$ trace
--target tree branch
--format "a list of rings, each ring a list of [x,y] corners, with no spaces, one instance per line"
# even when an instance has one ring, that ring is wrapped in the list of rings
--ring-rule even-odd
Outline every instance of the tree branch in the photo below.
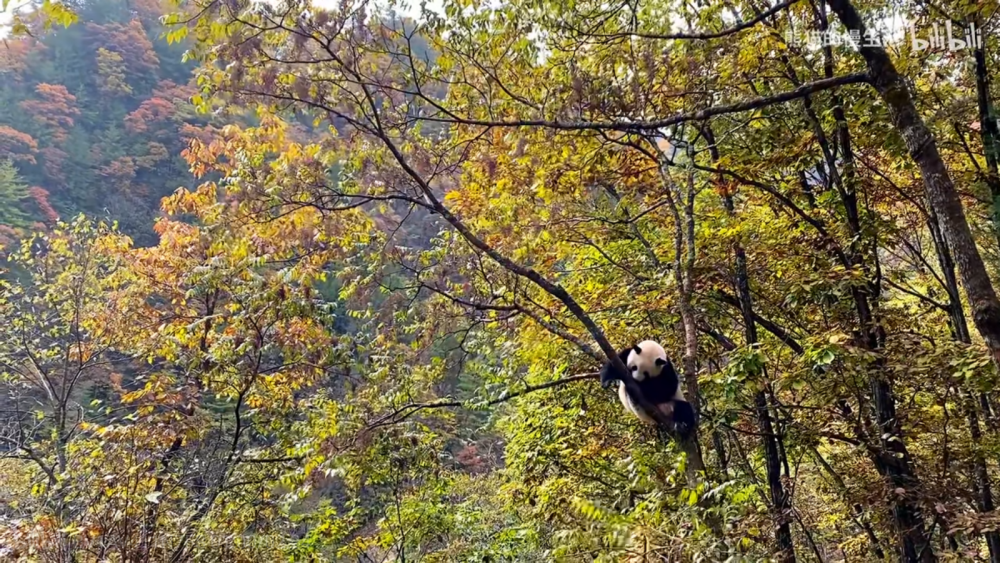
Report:
[[[659,40],[706,40],[724,37],[731,35],[752,27],[778,12],[795,4],[800,0],[786,0],[761,13],[754,18],[717,32],[661,34],[638,32],[603,34],[586,33],[590,37],[605,39],[624,38],[635,38]]]
[[[760,315],[755,311],[751,314],[754,321],[777,338],[797,354],[803,354],[804,350],[800,344],[794,339],[788,331],[772,321]],[[722,290],[716,290],[713,295],[720,301],[739,309],[740,305],[738,299],[734,296]]]
[[[771,96],[756,98],[732,104],[710,107],[696,112],[679,114],[663,119],[648,121],[593,122],[581,121],[539,120],[519,120],[503,121],[470,119],[458,117],[442,118],[422,115],[419,120],[430,122],[461,124],[473,126],[517,128],[526,127],[539,127],[560,130],[576,131],[581,130],[607,130],[627,132],[639,132],[660,129],[692,121],[703,121],[716,116],[753,110],[775,105],[841,86],[868,82],[868,73],[855,73],[847,75],[819,80],[801,85],[793,90]]]
[[[408,403],[381,417],[366,427],[367,431],[373,430],[379,427],[400,423],[421,411],[426,410],[444,408],[457,408],[467,406],[467,402],[452,400],[443,400],[434,402],[414,403]],[[533,386],[489,400],[482,406],[493,406],[533,392],[565,385],[585,380],[598,378],[599,372],[576,375],[563,378]]]

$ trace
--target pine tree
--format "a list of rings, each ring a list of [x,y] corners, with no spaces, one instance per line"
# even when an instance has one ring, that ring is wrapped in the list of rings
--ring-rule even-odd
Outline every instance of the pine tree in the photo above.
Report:
[[[16,228],[23,228],[31,225],[31,218],[24,209],[25,203],[29,198],[28,186],[21,177],[16,167],[10,159],[0,161],[0,224]]]

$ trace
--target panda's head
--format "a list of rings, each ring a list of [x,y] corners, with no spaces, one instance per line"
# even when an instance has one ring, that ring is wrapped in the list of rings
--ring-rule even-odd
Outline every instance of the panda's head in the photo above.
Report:
[[[659,376],[663,368],[668,362],[666,353],[663,347],[655,341],[647,340],[635,345],[630,352],[627,359],[626,366],[635,380],[641,381],[649,377],[655,377]]]

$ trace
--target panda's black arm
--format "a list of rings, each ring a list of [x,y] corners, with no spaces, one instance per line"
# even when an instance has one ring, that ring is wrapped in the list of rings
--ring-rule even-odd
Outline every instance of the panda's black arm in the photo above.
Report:
[[[607,361],[600,371],[600,382],[602,386],[606,388],[612,381],[622,381],[627,374],[620,373],[620,370],[616,369],[613,362]],[[617,355],[623,364],[626,364],[631,348],[631,347],[619,351]]]

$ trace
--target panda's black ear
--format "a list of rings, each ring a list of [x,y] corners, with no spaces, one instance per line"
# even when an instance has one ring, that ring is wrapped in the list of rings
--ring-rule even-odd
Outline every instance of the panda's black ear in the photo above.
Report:
[[[666,365],[668,363],[666,359],[662,358],[657,358],[655,361],[655,365],[659,367],[662,366]]]
[[[642,350],[638,345],[634,345],[633,347],[633,351],[638,355],[640,355],[642,354]]]

